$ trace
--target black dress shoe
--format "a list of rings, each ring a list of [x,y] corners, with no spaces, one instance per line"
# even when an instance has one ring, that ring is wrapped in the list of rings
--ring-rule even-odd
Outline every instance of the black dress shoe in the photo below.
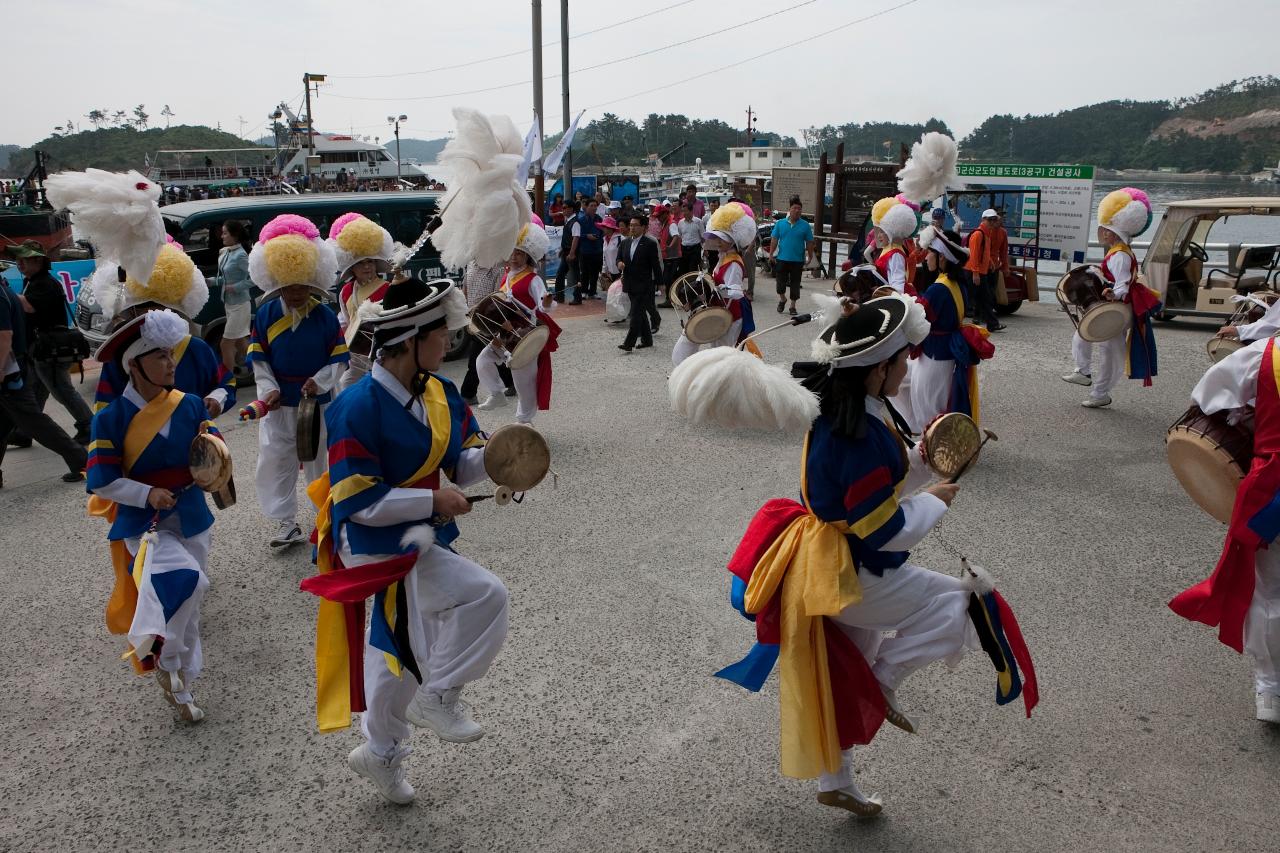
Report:
[[[638,344],[635,348],[638,349],[651,348],[654,346],[652,342],[642,343]]]
[[[660,323],[658,324],[653,324],[652,326],[651,333],[656,335],[660,329]]]
[[[62,482],[71,483],[79,482],[84,480],[84,475],[82,471],[76,470],[78,471],[68,471],[67,473],[63,474],[61,478]]]
[[[626,352],[631,352],[634,348],[625,344],[620,344],[622,345],[618,345],[618,348]]]
[[[32,439],[23,437],[25,438],[11,438],[8,442],[8,447],[23,449],[32,447]]]
[[[513,387],[509,387],[504,390],[504,395],[509,398],[512,397],[516,397],[518,394],[517,390]]]

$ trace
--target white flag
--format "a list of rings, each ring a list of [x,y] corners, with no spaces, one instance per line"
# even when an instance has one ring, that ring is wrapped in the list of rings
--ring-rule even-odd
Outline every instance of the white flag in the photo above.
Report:
[[[527,181],[532,161],[536,159],[540,160],[542,156],[541,142],[540,119],[535,113],[533,122],[524,140],[523,160],[517,176],[517,182],[523,187]]]
[[[543,164],[544,173],[554,173],[559,171],[562,162],[571,144],[584,110],[577,115],[554,149],[547,157]]]

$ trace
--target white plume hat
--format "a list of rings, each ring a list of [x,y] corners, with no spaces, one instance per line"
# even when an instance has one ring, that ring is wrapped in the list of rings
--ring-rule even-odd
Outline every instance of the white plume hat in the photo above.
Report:
[[[957,170],[958,148],[954,138],[938,132],[930,132],[922,135],[921,139],[913,144],[910,156],[898,174],[898,186],[901,193],[913,201],[932,201],[945,193],[949,186],[959,183],[959,178]]]
[[[161,188],[135,171],[120,173],[91,168],[81,172],[62,172],[46,178],[45,185],[48,201],[57,209],[68,209],[71,213],[73,222],[94,247],[96,255],[121,266],[139,281],[145,281],[150,275],[161,247],[165,245],[165,232],[158,204]]]

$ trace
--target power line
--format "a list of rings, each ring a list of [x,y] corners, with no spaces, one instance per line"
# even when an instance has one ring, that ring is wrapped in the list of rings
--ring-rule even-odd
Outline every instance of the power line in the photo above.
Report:
[[[714,31],[623,57],[612,58],[606,62],[571,70],[571,75],[613,66],[639,58],[709,38],[722,35],[776,16],[792,12],[805,6],[811,5],[818,0],[804,0],[784,9],[776,11]],[[528,79],[484,88],[459,92],[410,97],[373,97],[351,96],[331,93],[327,96],[343,99],[362,101],[393,102],[437,100],[485,93],[527,85],[534,81]],[[550,81],[558,80],[558,75],[548,75],[543,80]]]
[[[474,66],[531,53],[531,49],[525,49],[461,63],[417,71],[384,74],[362,75],[331,75],[332,79],[354,80],[363,79],[384,79],[424,75]],[[602,27],[571,36],[570,40],[579,39],[612,29],[695,2],[695,0],[682,0],[680,2]],[[556,45],[558,41],[544,43],[543,47],[550,47]]]
[[[768,50],[690,77],[583,108],[587,110],[597,109],[631,99],[681,85],[739,66],[752,62],[778,52],[792,48],[833,34],[915,4],[921,0],[907,0],[896,5],[862,17],[814,35],[772,48]]]

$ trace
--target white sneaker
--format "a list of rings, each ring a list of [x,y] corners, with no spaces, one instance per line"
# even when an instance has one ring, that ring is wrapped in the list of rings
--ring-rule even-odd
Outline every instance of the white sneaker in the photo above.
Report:
[[[482,738],[486,730],[472,719],[470,705],[459,698],[462,687],[447,690],[442,693],[421,690],[417,692],[406,710],[406,717],[414,725],[431,729],[442,740],[455,743],[470,743]]]
[[[489,411],[505,407],[506,405],[506,398],[504,394],[495,394],[488,397],[477,406],[478,410]]]
[[[386,799],[397,804],[409,804],[414,798],[415,792],[412,786],[404,779],[403,759],[411,752],[410,748],[398,746],[391,757],[384,759],[377,755],[366,742],[355,749],[349,754],[348,763],[352,771],[370,780]]]
[[[1277,724],[1280,724],[1280,697],[1266,693],[1258,692],[1256,696],[1256,720]]]
[[[1088,387],[1092,385],[1092,381],[1090,376],[1083,374],[1077,370],[1069,374],[1061,376],[1064,381],[1081,386]]]
[[[881,685],[886,705],[886,721],[906,732],[913,734],[917,732],[918,728],[914,720],[907,716],[901,709],[897,702],[895,691]]]
[[[304,541],[304,535],[299,525],[294,520],[285,520],[280,522],[277,531],[269,541],[270,548],[284,548]]]
[[[1091,397],[1081,403],[1083,407],[1094,409],[1101,408],[1108,406],[1113,402],[1109,395],[1105,395],[1101,397]]]

